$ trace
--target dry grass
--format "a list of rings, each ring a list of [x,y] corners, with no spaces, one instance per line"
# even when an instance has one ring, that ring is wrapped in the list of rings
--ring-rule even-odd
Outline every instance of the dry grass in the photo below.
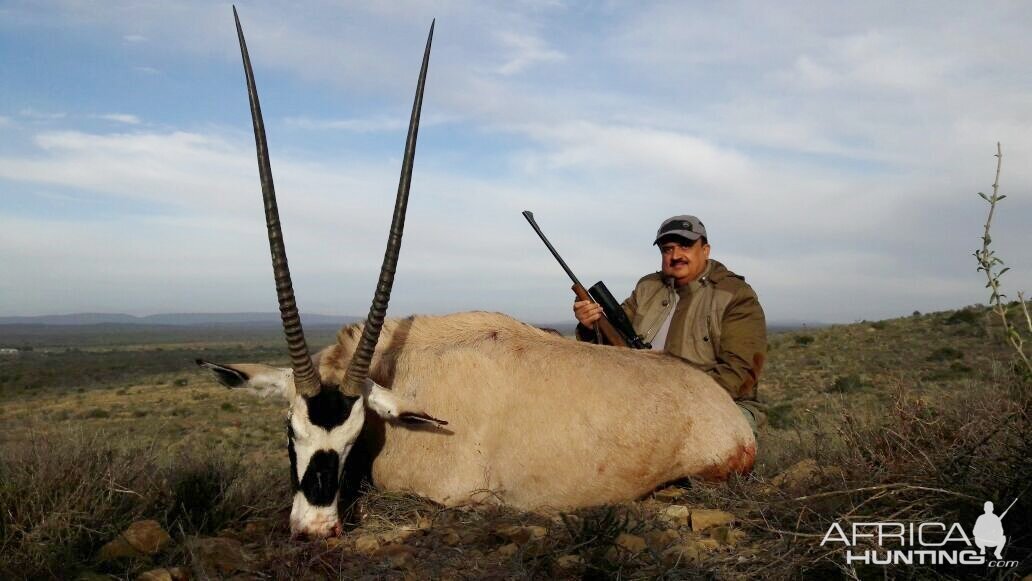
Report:
[[[279,405],[223,391],[199,374],[164,372],[85,391],[8,392],[0,418],[9,426],[0,449],[0,578],[72,577],[90,571],[131,578],[149,567],[191,564],[184,540],[193,535],[220,535],[240,539],[253,561],[252,573],[270,577],[469,578],[872,578],[876,577],[963,578],[973,573],[965,568],[849,569],[839,549],[819,546],[830,523],[882,519],[906,522],[939,518],[971,526],[985,499],[1006,502],[1025,491],[1032,479],[1032,432],[1029,387],[1014,371],[1006,354],[991,338],[995,331],[979,309],[776,335],[763,393],[771,407],[771,427],[762,435],[760,461],[754,474],[721,485],[681,482],[679,504],[730,511],[737,519],[730,529],[698,533],[665,520],[666,501],[654,498],[555,517],[489,506],[446,510],[415,496],[368,490],[357,508],[362,521],[338,540],[290,542],[286,522],[290,501]],[[174,537],[173,548],[151,559],[103,565],[95,560],[96,550],[134,520],[158,519]],[[1010,575],[1030,570],[1032,495],[1025,495],[1007,516],[1008,558],[1023,563]],[[814,459],[824,472],[803,487],[772,485],[773,477],[803,459]],[[508,527],[540,527],[541,537],[514,543]],[[647,539],[647,546],[634,552],[619,548],[622,533]],[[706,550],[673,557],[667,545],[687,545],[707,541]],[[959,361],[972,370],[968,373],[942,373]],[[359,549],[374,539],[379,550]],[[715,536],[738,543],[715,543]]]
[[[245,465],[241,458],[199,448],[168,455],[155,439],[147,443],[125,444],[117,433],[75,429],[5,446],[0,467],[0,552],[5,556],[0,565],[0,578],[69,578],[94,565],[94,558],[99,548],[134,521],[146,518],[159,520],[165,529],[182,535],[207,534],[276,514],[289,494],[279,469],[274,477],[266,467]],[[108,571],[126,574],[150,563],[134,563]]]

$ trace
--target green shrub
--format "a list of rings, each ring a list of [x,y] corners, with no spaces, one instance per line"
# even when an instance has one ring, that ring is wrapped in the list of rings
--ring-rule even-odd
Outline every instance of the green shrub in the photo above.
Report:
[[[851,374],[850,375],[840,376],[836,378],[826,391],[837,393],[850,393],[862,390],[868,386],[857,374]]]
[[[976,324],[980,318],[980,313],[973,309],[962,309],[955,311],[943,321],[945,325],[969,325]]]
[[[796,335],[794,339],[795,344],[799,346],[806,346],[812,344],[815,340],[814,336],[806,335]]]
[[[947,369],[935,370],[925,374],[921,378],[927,381],[944,381],[962,379],[969,377],[973,369],[960,361],[952,361]]]
[[[93,408],[80,414],[80,418],[91,419],[96,419],[109,418],[111,415],[109,411],[101,408]]]
[[[767,410],[767,417],[769,425],[773,428],[778,429],[787,429],[792,427],[797,423],[797,418],[795,413],[797,405],[802,405],[795,402],[785,401],[769,406]]]
[[[963,352],[957,349],[949,347],[942,347],[932,352],[926,359],[927,361],[936,362],[941,362],[955,360],[963,358]]]

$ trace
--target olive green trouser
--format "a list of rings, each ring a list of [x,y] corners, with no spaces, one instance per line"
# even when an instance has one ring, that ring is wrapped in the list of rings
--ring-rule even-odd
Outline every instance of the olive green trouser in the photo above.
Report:
[[[766,424],[766,414],[760,408],[758,402],[748,401],[736,401],[737,406],[749,424],[755,436],[758,436],[758,429]]]

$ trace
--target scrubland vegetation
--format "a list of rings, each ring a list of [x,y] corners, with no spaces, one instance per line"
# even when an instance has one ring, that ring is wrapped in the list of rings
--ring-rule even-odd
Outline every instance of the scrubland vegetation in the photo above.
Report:
[[[216,346],[213,350],[126,348],[103,353],[38,351],[2,360],[2,463],[0,467],[0,578],[73,577],[85,574],[132,578],[149,569],[180,567],[197,575],[230,576],[229,570],[212,570],[190,542],[211,537],[232,539],[241,554],[237,574],[268,576],[353,576],[678,578],[883,577],[884,567],[847,568],[838,547],[820,547],[830,523],[878,519],[973,523],[987,498],[1003,504],[1025,491],[1032,480],[1032,427],[1029,420],[1032,385],[1000,336],[998,318],[986,307],[774,335],[762,393],[770,412],[755,473],[721,485],[682,481],[639,502],[556,515],[521,513],[502,508],[442,509],[419,498],[369,491],[356,510],[362,521],[341,538],[328,541],[290,541],[287,522],[290,500],[281,405],[221,389],[191,365],[193,356],[283,364],[278,345]],[[133,522],[153,518],[173,537],[170,546],[155,555],[104,560],[100,549]],[[1030,567],[1030,502],[1019,502],[1007,516],[1008,558],[1023,563],[1011,576]],[[964,578],[975,572],[960,565],[924,569],[902,566],[891,575]],[[717,509],[733,515],[730,522],[694,531],[690,514]]]

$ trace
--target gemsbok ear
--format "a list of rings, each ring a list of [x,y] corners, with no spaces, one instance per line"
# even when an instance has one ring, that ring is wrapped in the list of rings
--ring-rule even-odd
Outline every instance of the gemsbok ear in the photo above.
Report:
[[[196,364],[212,371],[217,381],[228,388],[234,389],[241,388],[261,397],[278,396],[288,400],[295,391],[293,380],[293,371],[288,368],[280,368],[259,364],[220,364],[197,359]]]
[[[428,426],[439,427],[448,425],[447,421],[436,418],[430,415],[413,403],[397,395],[392,391],[379,385],[367,377],[363,389],[367,407],[386,421],[414,426]]]

